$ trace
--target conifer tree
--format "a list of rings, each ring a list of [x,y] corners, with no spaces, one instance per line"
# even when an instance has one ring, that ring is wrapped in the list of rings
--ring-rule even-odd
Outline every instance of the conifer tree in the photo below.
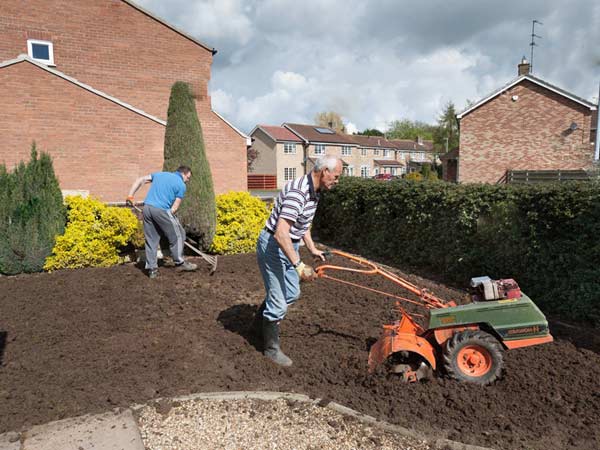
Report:
[[[50,254],[57,236],[63,233],[66,220],[66,213],[59,184],[54,172],[52,161],[49,155],[42,152],[39,158],[34,142],[31,152],[31,160],[27,163],[21,162],[12,173],[7,173],[6,168],[0,166],[0,238],[0,273],[13,274],[24,272],[36,272],[42,270],[46,258]]]
[[[176,82],[171,88],[165,137],[164,156],[164,164],[163,169],[167,171],[174,171],[181,165],[188,165],[192,171],[192,177],[188,184],[186,194],[178,213],[180,221],[189,235],[196,238],[204,250],[208,249],[212,243],[216,228],[216,206],[212,176],[206,155],[201,126],[198,118],[194,100],[189,85],[183,82]]]

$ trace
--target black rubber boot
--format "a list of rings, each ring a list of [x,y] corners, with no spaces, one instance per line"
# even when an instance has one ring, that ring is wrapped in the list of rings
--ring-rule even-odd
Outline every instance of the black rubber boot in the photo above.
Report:
[[[257,310],[254,317],[252,324],[252,330],[256,335],[261,336],[262,336],[262,328],[263,314],[266,308],[266,303],[264,300]]]
[[[262,323],[264,342],[264,355],[277,364],[286,367],[292,366],[292,360],[283,353],[280,348],[279,337],[279,321],[269,321],[264,317]]]

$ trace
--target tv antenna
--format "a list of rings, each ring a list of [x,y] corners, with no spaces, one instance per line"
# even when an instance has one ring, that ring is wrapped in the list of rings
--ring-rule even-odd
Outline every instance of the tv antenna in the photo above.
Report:
[[[541,39],[542,37],[538,35],[535,34],[535,28],[536,24],[541,25],[543,25],[543,23],[539,21],[534,19],[532,22],[532,29],[530,47],[531,45],[531,53],[530,62],[529,73],[533,73],[533,67],[534,47],[538,45],[535,42],[535,38],[537,38]]]

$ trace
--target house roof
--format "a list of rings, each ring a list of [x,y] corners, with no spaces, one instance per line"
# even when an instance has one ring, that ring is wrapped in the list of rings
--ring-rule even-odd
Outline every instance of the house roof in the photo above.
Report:
[[[395,140],[390,141],[394,146],[397,150],[420,151],[433,151],[433,141],[429,140],[422,140],[420,143],[416,141],[412,140],[400,139]]]
[[[21,63],[29,63],[41,69],[67,81],[76,85],[81,88],[86,90],[107,100],[117,104],[135,113],[145,117],[166,127],[166,122],[156,117],[130,105],[120,100],[81,82],[41,63],[30,58],[29,56],[23,54],[14,59],[6,61],[0,63],[0,70],[13,65]]]
[[[145,9],[140,6],[134,2],[130,0],[120,0],[125,3],[149,17],[153,19],[191,41],[209,51],[214,55],[217,53],[217,50],[208,46],[172,25]]]
[[[595,110],[597,109],[596,105],[570,93],[545,81],[530,74],[526,74],[516,78],[504,86],[485,97],[458,114],[457,115],[458,119],[464,118],[463,117],[512,87],[526,80],[545,88],[589,108],[591,110]]]
[[[348,136],[352,141],[362,147],[375,148],[384,148],[395,149],[393,142],[388,140],[383,137],[379,136],[350,135],[352,136]]]
[[[282,126],[286,128],[304,140],[304,141],[316,143],[331,143],[351,145],[357,145],[352,140],[350,136],[337,133],[333,129],[326,127],[321,127],[317,125],[308,125],[300,124],[284,123]],[[318,131],[319,128],[322,132]]]
[[[396,160],[374,160],[373,162],[378,165],[381,166],[404,166],[404,163],[401,162]]]
[[[272,139],[277,142],[283,141],[290,142],[302,142],[302,140],[288,129],[284,127],[280,126],[262,125],[257,125],[250,134],[253,135],[256,130],[259,129],[266,133]]]

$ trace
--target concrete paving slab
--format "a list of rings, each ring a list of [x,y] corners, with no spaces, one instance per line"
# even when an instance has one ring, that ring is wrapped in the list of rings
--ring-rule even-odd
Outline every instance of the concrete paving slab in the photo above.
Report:
[[[25,438],[22,450],[145,450],[143,445],[137,424],[130,409],[95,415],[89,415],[53,422],[43,425],[33,427],[24,434]]]
[[[8,433],[0,434],[0,450],[21,450],[20,436],[17,432],[9,432]]]

